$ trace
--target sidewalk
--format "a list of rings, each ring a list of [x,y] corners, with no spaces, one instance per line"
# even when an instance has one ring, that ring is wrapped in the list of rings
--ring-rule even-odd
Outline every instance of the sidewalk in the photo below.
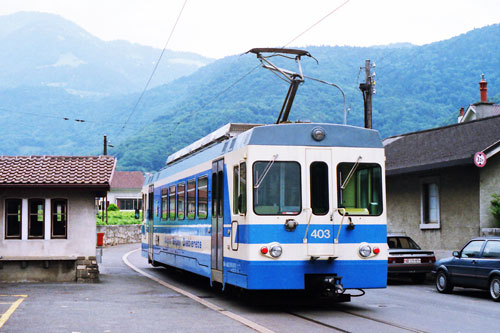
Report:
[[[214,331],[220,332],[251,331],[247,327],[224,316],[147,278],[136,273],[123,263],[122,255],[139,247],[139,243],[112,247],[104,249],[103,262],[99,265],[101,282],[93,284],[61,283],[27,284],[0,284],[0,295],[28,295],[0,330],[3,332],[156,332],[185,332]]]

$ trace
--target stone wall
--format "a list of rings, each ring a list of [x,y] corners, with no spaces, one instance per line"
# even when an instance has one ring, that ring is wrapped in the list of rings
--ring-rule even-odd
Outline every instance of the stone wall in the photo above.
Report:
[[[139,243],[141,242],[141,224],[132,225],[105,225],[97,226],[97,232],[104,232],[103,246],[110,246],[122,244]]]

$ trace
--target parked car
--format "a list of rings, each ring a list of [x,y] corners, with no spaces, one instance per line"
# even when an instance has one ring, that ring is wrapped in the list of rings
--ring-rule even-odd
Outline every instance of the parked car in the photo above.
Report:
[[[388,260],[388,273],[389,277],[394,276],[402,276],[409,277],[416,283],[420,283],[424,282],[426,278],[426,274],[431,272],[436,259],[433,251],[422,250],[410,237],[402,234],[389,234],[387,240],[389,249]]]
[[[481,237],[470,240],[460,251],[453,251],[453,257],[437,261],[433,271],[436,277],[436,287],[439,293],[450,293],[453,289],[456,286],[489,290],[491,296],[494,301],[500,301],[500,237]]]

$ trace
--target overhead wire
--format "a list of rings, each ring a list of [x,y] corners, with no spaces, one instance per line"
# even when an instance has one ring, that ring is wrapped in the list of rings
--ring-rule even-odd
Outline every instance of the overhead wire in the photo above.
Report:
[[[99,124],[103,124],[103,121],[96,121],[76,118],[72,118],[65,116],[61,116],[38,113],[22,111],[9,109],[2,107],[0,107],[0,110],[6,111],[11,113],[15,113],[29,115],[39,117],[56,119],[68,121],[72,120],[78,123],[86,123]],[[108,122],[104,124],[107,126],[121,126],[125,123],[116,123]]]
[[[152,72],[147,81],[146,84],[128,117],[123,126],[122,129],[124,129],[134,113],[135,113],[140,102],[144,96],[155,73],[164,54],[173,34],[179,21],[183,11],[188,1],[189,0],[185,0],[182,7],[172,28],[169,36],[157,61],[156,62]],[[123,133],[123,131],[119,133]]]
[[[256,69],[262,65],[259,63],[242,76],[236,80],[226,88],[221,91],[215,95],[206,102],[204,103],[198,108],[192,111],[180,120],[175,123],[175,127],[172,130],[173,133],[181,123],[186,119],[187,119],[200,110],[210,104],[221,96],[252,73]],[[342,4],[338,6],[327,14],[298,35],[287,43],[280,48],[283,49],[299,38],[327,18],[351,1],[352,0],[345,0]],[[147,125],[140,130],[141,132]]]

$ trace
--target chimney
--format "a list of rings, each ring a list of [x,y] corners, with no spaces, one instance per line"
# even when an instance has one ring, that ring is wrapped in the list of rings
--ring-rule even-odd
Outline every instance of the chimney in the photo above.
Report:
[[[482,78],[480,82],[479,81],[480,89],[480,102],[483,103],[487,103],[487,82],[484,77],[484,74],[482,74]]]
[[[465,112],[464,109],[464,107],[461,107],[460,112],[460,117],[463,117]]]

